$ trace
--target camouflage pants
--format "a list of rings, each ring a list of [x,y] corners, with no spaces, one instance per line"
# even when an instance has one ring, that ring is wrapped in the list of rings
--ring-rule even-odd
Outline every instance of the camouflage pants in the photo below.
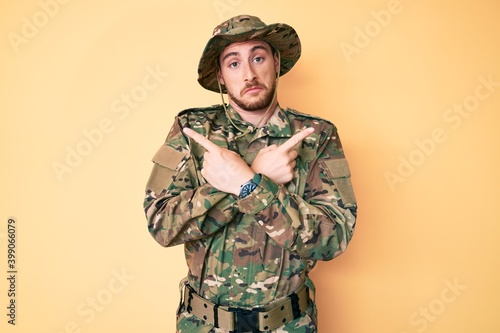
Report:
[[[317,320],[316,309],[313,303],[309,302],[308,307],[301,317],[287,323],[281,327],[274,330],[263,332],[264,333],[318,333],[316,324]],[[177,316],[177,333],[232,333],[226,329],[214,328],[213,325],[205,322],[194,315],[184,311]]]

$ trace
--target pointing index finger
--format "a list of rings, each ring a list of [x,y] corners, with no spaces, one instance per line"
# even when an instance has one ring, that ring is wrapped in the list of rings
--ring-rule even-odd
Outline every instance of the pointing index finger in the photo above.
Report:
[[[278,149],[286,151],[288,151],[294,147],[297,144],[314,132],[314,128],[310,127],[305,129],[300,132],[295,134],[278,148]]]
[[[219,147],[207,139],[208,138],[198,133],[190,128],[185,127],[183,130],[184,134],[185,134],[196,142],[202,146],[209,152],[210,152],[218,148]]]

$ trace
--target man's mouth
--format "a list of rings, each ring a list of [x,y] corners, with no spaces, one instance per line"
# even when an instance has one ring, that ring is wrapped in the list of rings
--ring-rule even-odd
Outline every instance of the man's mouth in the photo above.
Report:
[[[244,94],[248,93],[252,93],[257,92],[263,89],[263,87],[259,86],[254,86],[250,87],[244,90]]]

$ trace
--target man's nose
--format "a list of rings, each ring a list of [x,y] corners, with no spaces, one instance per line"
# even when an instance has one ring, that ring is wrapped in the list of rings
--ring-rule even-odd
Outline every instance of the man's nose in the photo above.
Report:
[[[256,79],[256,75],[254,70],[251,64],[246,64],[244,74],[244,80],[247,81],[253,81]]]

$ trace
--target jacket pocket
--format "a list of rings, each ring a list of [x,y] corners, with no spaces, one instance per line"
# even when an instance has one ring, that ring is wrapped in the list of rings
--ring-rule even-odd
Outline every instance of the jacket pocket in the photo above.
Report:
[[[176,175],[182,168],[189,156],[186,152],[179,151],[169,146],[163,145],[160,148],[154,156],[152,160],[154,164],[153,168],[146,186],[146,189],[158,194],[164,189],[168,189],[174,180]]]
[[[341,198],[344,205],[351,204],[355,204],[356,202],[354,191],[351,182],[351,175],[348,163],[345,157],[339,158],[334,158],[322,161],[326,167],[327,172],[329,172],[332,180]]]

